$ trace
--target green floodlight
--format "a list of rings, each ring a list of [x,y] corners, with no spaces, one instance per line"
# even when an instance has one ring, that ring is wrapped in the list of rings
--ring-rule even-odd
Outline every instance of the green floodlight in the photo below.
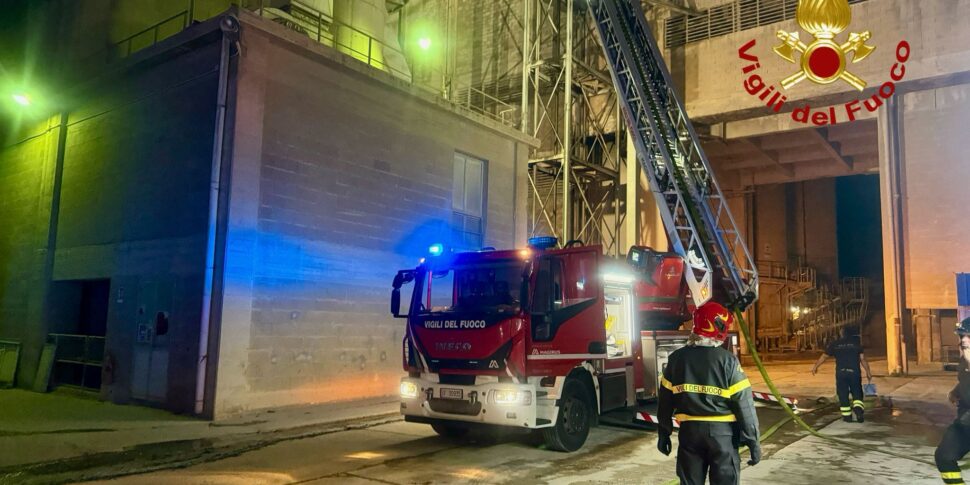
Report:
[[[18,104],[25,107],[29,106],[31,104],[31,100],[27,94],[21,93],[16,93],[12,95],[13,100]]]
[[[424,50],[428,50],[431,46],[432,43],[430,38],[426,37],[423,37],[418,40],[418,44],[421,49]]]

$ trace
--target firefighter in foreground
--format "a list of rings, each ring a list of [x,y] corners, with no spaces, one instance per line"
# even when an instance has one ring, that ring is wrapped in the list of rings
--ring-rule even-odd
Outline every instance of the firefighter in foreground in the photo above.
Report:
[[[749,381],[743,372],[737,358],[722,347],[733,319],[729,311],[718,303],[709,302],[697,309],[693,318],[693,328],[686,346],[672,353],[662,375],[658,403],[659,432],[658,449],[667,456],[671,451],[672,417],[680,421],[679,442],[677,457],[677,472],[682,484],[704,484],[708,474],[712,485],[739,484],[740,470],[739,444],[747,445],[752,453],[748,465],[756,465],[761,459],[758,422]]]
[[[847,422],[852,422],[852,414],[855,414],[858,423],[864,422],[864,398],[861,380],[861,369],[865,370],[867,379],[871,382],[871,371],[868,363],[864,355],[858,334],[858,330],[854,327],[843,327],[841,338],[832,342],[827,346],[825,351],[814,364],[811,371],[814,376],[820,366],[830,355],[836,359],[836,388],[843,420]],[[852,399],[850,404],[850,393]]]
[[[956,331],[959,337],[961,354],[960,365],[957,384],[949,393],[948,397],[950,402],[957,405],[957,416],[953,423],[947,428],[935,452],[935,461],[944,483],[953,484],[964,484],[958,462],[970,449],[970,318],[967,318],[957,324]]]

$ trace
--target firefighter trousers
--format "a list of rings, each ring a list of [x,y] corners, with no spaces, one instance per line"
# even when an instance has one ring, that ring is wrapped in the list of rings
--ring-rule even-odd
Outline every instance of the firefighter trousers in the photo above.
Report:
[[[837,394],[840,404],[840,411],[843,418],[850,418],[853,410],[858,409],[859,414],[864,411],[863,394],[860,372],[852,370],[840,370],[836,372],[836,386]]]
[[[677,467],[677,474],[682,485],[703,485],[709,475],[711,485],[739,485],[740,467],[740,458],[738,453],[739,437],[735,423],[720,422],[688,421],[682,423],[678,434]]]
[[[935,461],[944,484],[964,484],[958,463],[970,450],[970,428],[956,420],[946,430],[935,452]]]

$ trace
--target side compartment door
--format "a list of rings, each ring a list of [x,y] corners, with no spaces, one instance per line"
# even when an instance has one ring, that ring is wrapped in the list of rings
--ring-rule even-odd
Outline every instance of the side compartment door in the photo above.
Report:
[[[601,403],[603,411],[633,405],[636,399],[635,380],[635,351],[634,338],[635,334],[633,305],[634,299],[632,288],[629,284],[613,283],[605,280],[604,285],[606,350],[607,356],[600,382]]]

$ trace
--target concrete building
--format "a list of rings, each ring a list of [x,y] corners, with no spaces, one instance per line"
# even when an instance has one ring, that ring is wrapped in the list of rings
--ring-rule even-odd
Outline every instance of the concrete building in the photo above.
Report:
[[[9,134],[0,153],[0,219],[8,230],[0,234],[0,339],[20,346],[17,385],[43,389],[47,380],[95,389],[104,398],[217,417],[255,408],[391,394],[400,375],[402,326],[387,315],[388,287],[396,269],[413,266],[430,243],[444,241],[469,248],[514,246],[540,231],[600,244],[617,256],[634,242],[665,250],[665,232],[635,159],[581,2],[572,0],[472,1],[131,1],[58,2],[38,18],[55,35],[45,45],[71,68],[46,70],[72,88],[46,106],[39,104],[4,123]],[[870,350],[886,350],[890,371],[905,372],[907,354],[923,362],[943,360],[957,313],[955,273],[969,270],[962,211],[970,196],[963,190],[968,174],[961,153],[970,67],[966,38],[970,6],[949,0],[863,0],[850,2],[852,19],[836,39],[868,31],[870,36],[847,47],[846,76],[826,85],[806,79],[782,87],[816,37],[796,22],[796,0],[647,1],[643,4],[761,274],[761,300],[748,316],[762,351],[816,350],[844,325],[861,325]],[[798,42],[776,54],[780,30],[801,35]]]
[[[142,38],[113,33],[126,13],[106,7],[98,16],[86,10],[69,32],[84,32],[89,46],[100,31],[124,58],[98,72],[46,117],[25,115],[0,154],[4,200],[0,217],[8,228],[0,242],[0,338],[21,344],[17,384],[42,389],[50,366],[53,382],[92,388],[111,401],[142,403],[216,417],[254,408],[392,394],[399,379],[402,326],[388,314],[390,282],[397,269],[415,266],[430,244],[444,242],[467,248],[524,244],[525,228],[515,207],[524,204],[524,161],[534,140],[499,122],[448,101],[379,64],[362,62],[349,54],[243,8],[193,22],[166,35],[151,30],[168,28],[165,20],[147,30],[160,41],[128,49]],[[45,342],[58,344],[52,362],[42,357]]]
[[[851,3],[851,22],[839,39],[853,32],[872,34],[865,44],[876,49],[858,62],[847,61],[846,69],[869,84],[861,91],[841,80],[824,85],[805,80],[786,89],[780,83],[800,68],[774,52],[778,31],[799,32],[794,2],[695,2],[703,16],[689,20],[677,13],[665,20],[665,42],[675,76],[681,81],[692,119],[709,127],[712,137],[705,147],[724,184],[745,192],[750,208],[745,212],[756,232],[749,240],[758,260],[814,269],[817,277],[833,285],[845,276],[868,277],[874,318],[864,330],[877,352],[884,338],[890,371],[904,371],[903,352],[923,363],[943,359],[943,345],[956,345],[951,329],[957,317],[956,276],[970,266],[961,241],[967,238],[962,211],[969,197],[962,188],[969,175],[961,151],[970,65],[970,53],[964,48],[967,32],[961,28],[970,17],[970,6],[962,2],[869,0]],[[756,322],[768,332],[786,322],[783,314],[795,311],[784,301],[771,301],[772,294],[781,299],[776,281],[770,289],[763,286]],[[777,114],[761,97],[770,87],[788,97]],[[801,40],[811,47],[812,36],[802,29]],[[758,83],[752,76],[759,76],[764,90],[750,94]],[[803,116],[807,105],[813,114],[807,123]]]

